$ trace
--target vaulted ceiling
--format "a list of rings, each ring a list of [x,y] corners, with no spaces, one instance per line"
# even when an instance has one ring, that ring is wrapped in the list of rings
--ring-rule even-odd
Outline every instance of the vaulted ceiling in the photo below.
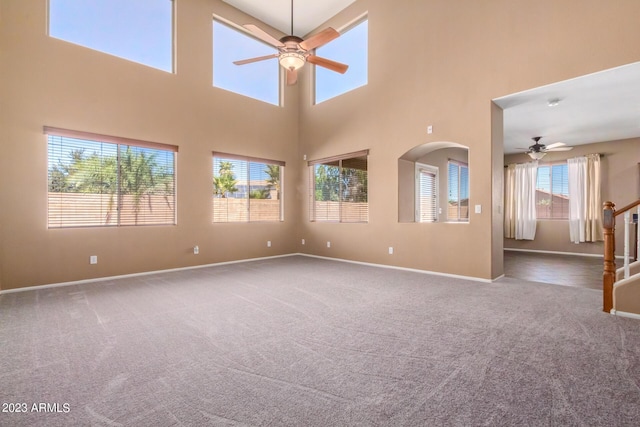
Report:
[[[293,0],[293,13],[294,35],[303,37],[348,6],[356,0]],[[291,34],[291,12],[292,4],[291,0],[222,0],[225,2],[286,34]]]
[[[547,145],[561,141],[569,145],[577,145],[621,139],[640,137],[640,62],[613,69],[498,98],[493,101],[504,109],[504,138],[505,154],[524,152],[532,142],[531,137],[542,136],[541,142]],[[304,37],[356,0],[293,0],[293,34]],[[291,0],[222,0],[286,34],[291,34]]]

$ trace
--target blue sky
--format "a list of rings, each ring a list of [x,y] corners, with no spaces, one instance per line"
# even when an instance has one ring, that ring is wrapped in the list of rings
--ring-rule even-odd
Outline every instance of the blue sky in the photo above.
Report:
[[[347,72],[343,75],[321,67],[316,67],[316,103],[319,103],[348,91],[368,84],[368,21],[364,21],[331,42],[317,49],[315,53],[319,56],[349,65]]]
[[[57,38],[137,62],[169,72],[173,72],[172,47],[172,21],[173,1],[166,0],[50,0],[50,35]],[[212,26],[214,61],[212,73],[212,82],[214,86],[279,105],[279,66],[277,58],[240,66],[233,65],[233,61],[276,53],[277,49],[216,21]],[[316,102],[321,102],[367,83],[367,42],[368,24],[366,20],[330,43],[318,49],[317,55],[348,64],[350,69],[343,75],[316,66],[317,80]]]
[[[272,59],[239,66],[235,65],[233,61],[268,55],[277,53],[277,49],[250,37],[215,20],[213,26],[213,50],[214,54],[213,69],[213,85],[218,87],[268,102],[275,105],[279,105],[279,65],[277,59]]]
[[[116,157],[119,146],[122,154],[126,149],[127,145],[119,145],[110,143],[49,135],[48,138],[48,167],[50,171],[55,165],[70,165],[72,162],[71,151],[81,150],[86,159],[96,153],[100,158]],[[153,155],[158,166],[168,172],[173,174],[174,164],[174,154],[172,151],[148,148],[132,147],[133,152],[145,153],[146,156]]]
[[[49,32],[51,36],[76,43],[97,50],[145,64],[166,71],[172,72],[172,12],[173,6],[171,0],[49,0],[50,23]]]
[[[255,162],[243,160],[232,160],[218,157],[214,157],[213,168],[213,176],[216,177],[220,176],[220,162],[229,162],[232,166],[231,170],[235,178],[238,182],[238,185],[246,185],[248,180],[252,181],[261,180],[266,180],[270,177],[267,173],[267,164],[259,162]]]
[[[560,165],[544,166],[539,166],[537,172],[537,177],[536,188],[548,192],[550,191],[554,194],[559,194],[568,196],[568,168],[566,164],[558,164]]]
[[[448,178],[449,200],[463,200],[469,198],[469,182],[468,167],[462,167],[455,163],[449,163],[448,170]],[[461,178],[461,182],[459,184],[459,177]],[[457,194],[459,190],[460,194]]]

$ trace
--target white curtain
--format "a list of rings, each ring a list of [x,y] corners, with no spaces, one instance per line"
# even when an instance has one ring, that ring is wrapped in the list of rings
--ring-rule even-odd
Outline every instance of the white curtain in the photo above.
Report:
[[[569,218],[570,240],[575,243],[592,242],[603,240],[602,221],[602,209],[600,191],[601,183],[600,160],[599,154],[591,154],[587,156],[568,159],[569,209]]]
[[[504,189],[505,187],[504,202],[504,237],[514,239],[516,236],[515,230],[516,218],[515,212],[516,208],[516,183],[515,174],[516,164],[509,164],[505,170],[505,181]]]
[[[536,184],[538,161],[521,164],[516,165],[515,172],[515,214],[516,221],[515,226],[515,236],[516,240],[534,240],[536,231]]]

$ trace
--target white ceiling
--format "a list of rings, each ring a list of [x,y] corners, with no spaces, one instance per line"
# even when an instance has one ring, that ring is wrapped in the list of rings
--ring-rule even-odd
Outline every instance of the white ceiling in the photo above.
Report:
[[[354,2],[356,0],[293,0],[293,12],[294,35],[303,37]],[[288,35],[291,33],[291,0],[222,0],[225,2]]]
[[[541,143],[547,145],[557,142],[563,142],[570,146],[630,138],[640,137],[640,62],[506,96],[494,100],[504,111],[504,146],[505,154],[524,152],[533,142],[530,138],[542,135]],[[554,107],[548,106],[549,100],[558,99],[560,103]]]

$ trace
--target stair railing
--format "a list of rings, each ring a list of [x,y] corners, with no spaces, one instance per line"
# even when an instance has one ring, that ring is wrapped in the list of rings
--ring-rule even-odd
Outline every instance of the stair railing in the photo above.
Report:
[[[637,207],[638,218],[640,215],[640,200],[638,200],[617,211],[613,202],[608,201],[604,203],[603,217],[604,239],[604,261],[603,284],[603,311],[610,313],[613,307],[613,286],[616,280],[615,247],[615,233],[616,217],[624,213],[624,277],[628,279],[630,272],[629,263],[630,255],[630,226],[632,222],[631,210]],[[636,257],[640,249],[640,227],[637,236]]]

